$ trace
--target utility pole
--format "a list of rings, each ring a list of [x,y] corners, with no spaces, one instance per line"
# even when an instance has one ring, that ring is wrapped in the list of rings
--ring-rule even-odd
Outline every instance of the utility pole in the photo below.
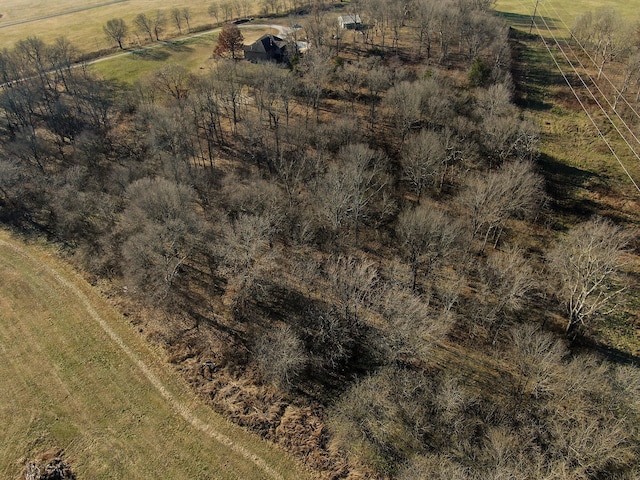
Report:
[[[538,6],[539,2],[539,0],[536,0],[536,2],[531,22],[529,33],[530,35],[532,32],[532,31]]]

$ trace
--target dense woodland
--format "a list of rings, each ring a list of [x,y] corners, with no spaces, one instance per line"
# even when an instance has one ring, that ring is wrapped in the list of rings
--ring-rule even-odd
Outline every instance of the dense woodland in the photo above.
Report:
[[[150,339],[165,345],[170,359],[215,408],[298,455],[323,478],[478,479],[636,479],[640,476],[640,373],[636,365],[610,361],[584,347],[592,325],[609,313],[621,316],[619,304],[635,284],[628,265],[635,261],[636,231],[616,219],[586,216],[570,226],[559,221],[537,160],[539,137],[536,125],[515,106],[509,28],[480,0],[358,1],[339,11],[361,15],[369,29],[336,32],[336,12],[320,5],[311,6],[298,34],[312,45],[307,54],[292,58],[290,67],[217,58],[210,70],[195,74],[178,65],[166,65],[130,88],[93,76],[87,68],[71,68],[77,50],[62,38],[50,45],[33,36],[0,53],[1,95],[0,218],[5,225],[59,242],[93,281],[100,284]]]

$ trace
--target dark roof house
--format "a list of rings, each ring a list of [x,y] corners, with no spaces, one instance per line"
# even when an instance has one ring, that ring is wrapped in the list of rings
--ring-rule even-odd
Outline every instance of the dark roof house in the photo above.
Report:
[[[269,61],[282,62],[287,59],[287,51],[286,53],[287,42],[281,38],[271,34],[267,34],[258,39],[257,41],[250,45],[244,47],[244,51],[245,59],[254,62],[265,62]]]

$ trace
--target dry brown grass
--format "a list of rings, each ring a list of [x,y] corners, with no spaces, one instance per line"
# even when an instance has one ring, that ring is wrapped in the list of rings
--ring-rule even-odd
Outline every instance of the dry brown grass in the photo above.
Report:
[[[135,329],[113,310],[101,296],[65,264],[55,259],[51,251],[24,244],[0,231],[0,419],[4,428],[0,451],[0,478],[16,478],[26,461],[41,452],[54,448],[64,449],[79,478],[105,479],[184,478],[305,478],[305,472],[282,451],[247,433],[216,414],[194,396],[159,354],[141,339]]]
[[[133,0],[105,5],[110,0],[85,0],[83,3],[88,9],[71,13],[64,13],[78,8],[78,2],[73,0],[46,1],[42,0],[10,0],[0,4],[0,42],[3,46],[11,46],[17,41],[28,36],[36,35],[49,42],[60,36],[66,37],[84,52],[97,51],[113,47],[113,43],[107,40],[103,32],[103,27],[110,18],[123,18],[129,26],[129,34],[126,44],[136,41],[136,35],[132,23],[135,16],[140,13],[154,15],[157,10],[164,10],[169,18],[172,8],[189,7],[192,15],[191,28],[198,28],[216,21],[207,12],[209,2],[197,2],[186,0],[177,0],[169,4],[161,0]],[[175,35],[178,31],[172,20],[168,18],[166,35]],[[13,22],[27,22],[14,25],[8,25]]]

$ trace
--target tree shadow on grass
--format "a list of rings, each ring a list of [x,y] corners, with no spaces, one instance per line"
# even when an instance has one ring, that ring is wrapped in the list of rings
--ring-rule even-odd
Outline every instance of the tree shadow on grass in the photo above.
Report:
[[[539,111],[548,110],[554,105],[547,100],[549,87],[562,85],[566,82],[555,66],[537,35],[530,35],[526,33],[512,28],[509,35],[510,36],[513,62],[512,67],[512,73],[516,89],[515,101],[521,107]]]
[[[579,194],[579,190],[587,188],[587,185],[597,178],[597,174],[574,167],[561,162],[549,155],[542,153],[538,160],[538,164],[546,181],[547,192],[552,200],[552,208],[560,213],[564,215],[575,216],[584,218],[596,214],[598,210],[598,205],[594,202],[585,198]]]
[[[133,57],[137,59],[144,60],[155,61],[160,62],[165,61],[169,58],[171,54],[165,50],[156,48],[155,49],[151,49],[137,50],[132,52]]]
[[[502,18],[511,26],[515,28],[530,30],[532,23],[533,7],[532,9],[531,14],[527,15],[510,12],[496,11],[494,12],[498,17]],[[548,27],[553,30],[558,30],[558,26],[561,22],[558,19],[550,17],[544,17],[537,14],[536,17],[536,24],[542,29],[546,29]],[[537,30],[534,24],[532,31],[535,34]]]
[[[167,41],[169,42],[165,42],[165,44],[166,48],[167,48],[173,52],[193,52],[194,48],[183,41]]]
[[[603,343],[595,339],[588,336],[577,336],[572,345],[573,352],[583,352],[595,353],[611,362],[620,365],[633,365],[640,368],[640,357]]]

